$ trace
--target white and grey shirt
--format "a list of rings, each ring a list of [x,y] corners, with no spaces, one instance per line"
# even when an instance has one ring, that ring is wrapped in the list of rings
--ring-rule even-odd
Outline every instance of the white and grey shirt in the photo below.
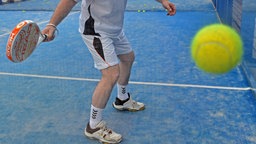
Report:
[[[80,17],[79,20],[79,32],[85,35],[89,35],[102,36],[102,35],[107,36],[115,36],[119,35],[122,31],[123,27],[124,14],[127,2],[127,0],[82,0]],[[77,2],[81,1],[81,0],[74,0]]]

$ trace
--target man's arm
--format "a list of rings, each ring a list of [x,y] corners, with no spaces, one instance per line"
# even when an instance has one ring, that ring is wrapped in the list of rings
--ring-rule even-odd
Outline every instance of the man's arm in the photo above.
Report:
[[[161,3],[162,3],[163,7],[169,12],[166,14],[172,16],[176,14],[176,9],[175,5],[168,0],[155,0],[157,1]]]
[[[57,6],[49,22],[45,28],[42,32],[43,34],[47,34],[47,36],[48,36],[46,41],[50,41],[54,39],[54,33],[56,29],[56,27],[70,12],[75,5],[76,5],[77,1],[75,0],[61,0]]]

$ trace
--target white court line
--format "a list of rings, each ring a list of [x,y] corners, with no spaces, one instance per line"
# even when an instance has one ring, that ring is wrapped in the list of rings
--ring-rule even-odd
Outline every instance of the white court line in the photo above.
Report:
[[[173,87],[194,88],[211,89],[228,90],[246,91],[251,90],[256,90],[250,87],[233,87],[215,86],[200,85],[184,84],[178,84],[166,83],[148,82],[139,82],[131,81],[129,82],[130,84],[143,85],[162,86]],[[80,78],[73,77],[55,76],[44,75],[28,74],[14,73],[0,72],[0,75],[12,76],[25,77],[39,78],[48,79],[54,79],[65,80],[82,81],[98,82],[100,80],[98,79]]]

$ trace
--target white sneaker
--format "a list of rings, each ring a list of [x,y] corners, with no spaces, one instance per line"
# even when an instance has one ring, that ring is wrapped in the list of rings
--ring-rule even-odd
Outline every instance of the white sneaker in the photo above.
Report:
[[[133,100],[132,99],[129,93],[128,94],[129,98],[127,100],[123,100],[123,101],[118,98],[116,98],[116,101],[112,104],[114,108],[118,109],[119,110],[126,110],[134,112],[136,111],[140,111],[145,109],[145,105],[143,103],[137,102]]]
[[[96,127],[95,129],[92,129],[89,124],[90,123],[88,123],[86,128],[84,132],[86,136],[90,138],[91,139],[96,139],[100,141],[101,143],[106,144],[116,144],[121,142],[122,138],[122,136],[120,134],[116,133],[110,129],[109,130],[106,126],[106,122],[105,121],[101,121]]]

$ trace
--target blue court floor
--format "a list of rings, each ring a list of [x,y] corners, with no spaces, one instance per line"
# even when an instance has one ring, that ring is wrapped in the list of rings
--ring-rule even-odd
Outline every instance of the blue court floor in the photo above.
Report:
[[[256,143],[256,101],[244,72],[240,65],[225,75],[210,75],[199,70],[194,64],[190,56],[190,43],[195,33],[202,27],[206,25],[220,22],[210,0],[174,0],[178,10],[177,14],[173,17],[168,17],[159,3],[146,0],[130,0],[125,15],[125,31],[136,54],[136,59],[133,67],[129,89],[134,99],[146,103],[146,110],[134,113],[128,112],[120,112],[112,108],[111,104],[117,95],[115,87],[103,116],[109,127],[122,134],[124,138],[121,144],[252,144]],[[51,16],[52,12],[58,1],[44,1],[33,0],[0,6],[0,120],[0,144],[95,144],[100,142],[88,139],[84,136],[83,132],[89,118],[92,91],[100,78],[100,73],[94,68],[92,59],[78,32],[79,3],[74,9],[58,27],[60,32],[57,38],[52,42],[40,44],[31,57],[22,63],[12,63],[5,57],[5,46],[10,32],[17,23],[25,19],[29,19],[38,23],[40,27],[44,28]]]

